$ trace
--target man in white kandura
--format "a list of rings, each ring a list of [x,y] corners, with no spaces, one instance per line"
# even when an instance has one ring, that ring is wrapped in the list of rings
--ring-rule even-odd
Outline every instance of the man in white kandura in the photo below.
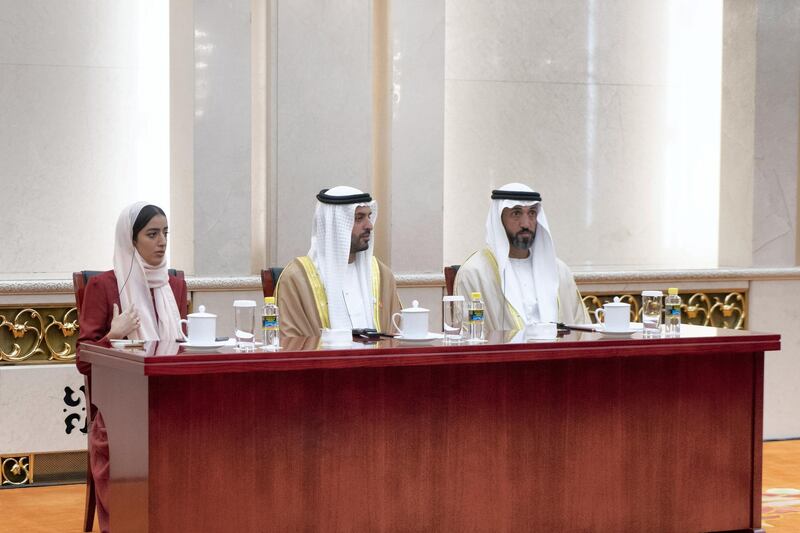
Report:
[[[524,184],[510,183],[492,192],[492,203],[486,222],[486,248],[472,254],[458,270],[455,282],[455,293],[469,300],[471,292],[480,292],[485,305],[484,326],[486,330],[522,330],[526,324],[557,322],[578,324],[591,322],[569,268],[557,258],[539,193]]]
[[[277,302],[281,311],[281,330],[286,336],[319,337],[321,328],[348,329],[373,329],[385,333],[392,332],[391,315],[400,310],[400,301],[397,295],[395,278],[388,267],[373,256],[373,225],[377,216],[377,204],[368,194],[347,185],[322,190],[317,196],[317,205],[314,216],[310,250],[307,256],[296,258],[289,263],[280,276],[276,289]]]

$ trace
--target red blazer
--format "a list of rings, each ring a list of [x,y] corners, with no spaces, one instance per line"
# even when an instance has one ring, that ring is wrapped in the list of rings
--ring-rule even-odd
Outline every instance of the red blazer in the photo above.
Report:
[[[113,316],[113,303],[121,308],[116,278],[113,269],[90,278],[85,289],[83,301],[79,315],[79,327],[80,333],[76,348],[78,352],[77,367],[80,372],[87,375],[91,374],[91,365],[80,361],[80,346],[84,341],[111,347],[110,341],[107,337]],[[170,275],[169,283],[174,295],[181,317],[186,318],[188,307],[186,281]]]

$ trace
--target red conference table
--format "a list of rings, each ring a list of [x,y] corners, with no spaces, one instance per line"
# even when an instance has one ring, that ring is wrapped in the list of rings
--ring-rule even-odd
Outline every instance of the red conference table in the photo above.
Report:
[[[685,326],[680,339],[607,338],[595,333],[574,332],[553,342],[514,343],[498,332],[482,345],[411,344],[392,340],[350,349],[317,350],[317,339],[283,339],[283,351],[184,353],[174,345],[150,343],[142,350],[120,350],[84,345],[80,358],[93,364],[93,400],[103,414],[108,431],[111,462],[111,531],[159,532],[188,531],[632,531],[641,532],[750,530],[760,528],[761,459],[764,351],[780,349],[779,335]]]

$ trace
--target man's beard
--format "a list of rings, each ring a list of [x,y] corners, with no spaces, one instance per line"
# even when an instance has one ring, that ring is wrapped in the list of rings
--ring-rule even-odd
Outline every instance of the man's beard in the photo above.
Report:
[[[369,238],[372,234],[368,232],[367,233],[363,233],[357,236],[351,236],[351,242],[350,253],[352,254],[364,251],[368,249],[369,245]],[[367,240],[362,240],[365,236]]]
[[[510,246],[517,249],[526,250],[531,248],[536,234],[527,230],[522,230],[513,235],[506,231]]]

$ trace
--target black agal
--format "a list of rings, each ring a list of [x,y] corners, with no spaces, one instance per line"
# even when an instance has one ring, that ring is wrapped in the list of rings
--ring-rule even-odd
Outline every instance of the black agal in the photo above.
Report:
[[[328,204],[345,204],[364,203],[368,203],[372,201],[372,198],[369,193],[364,193],[342,196],[334,196],[326,194],[329,189],[323,189],[316,197],[320,202]]]
[[[491,197],[494,200],[507,200],[530,201],[541,201],[542,199],[540,193],[536,192],[501,190],[493,190]]]

